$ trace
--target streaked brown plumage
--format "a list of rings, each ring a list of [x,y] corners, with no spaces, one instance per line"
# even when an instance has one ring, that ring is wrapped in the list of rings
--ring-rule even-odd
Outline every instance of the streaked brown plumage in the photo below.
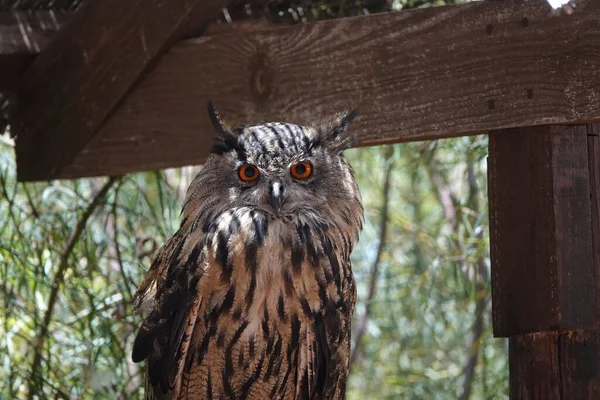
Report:
[[[161,247],[136,295],[135,304],[146,316],[134,343],[133,360],[137,362],[148,359],[146,399],[344,399],[350,346],[350,323],[355,303],[355,284],[351,269],[350,255],[362,226],[363,210],[359,191],[350,168],[341,154],[351,144],[346,128],[356,114],[344,113],[319,126],[309,128],[280,122],[226,129],[210,105],[209,110],[217,134],[211,155],[190,186],[182,210],[182,223],[176,234]]]

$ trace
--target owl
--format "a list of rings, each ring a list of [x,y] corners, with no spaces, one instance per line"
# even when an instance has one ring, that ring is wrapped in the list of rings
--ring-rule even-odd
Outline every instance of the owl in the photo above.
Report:
[[[353,142],[347,129],[357,112],[343,112],[315,126],[301,126],[289,123],[268,123],[228,128],[209,101],[208,110],[216,135],[210,156],[187,190],[178,231],[160,248],[135,296],[134,309],[145,317],[134,341],[132,356],[134,363],[147,360],[146,399],[344,399],[349,366],[351,319],[354,309],[356,291],[350,258],[363,224],[362,199],[352,170],[342,154]]]

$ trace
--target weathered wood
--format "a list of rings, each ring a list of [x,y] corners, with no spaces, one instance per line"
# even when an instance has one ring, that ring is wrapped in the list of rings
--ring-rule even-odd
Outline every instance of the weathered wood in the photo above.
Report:
[[[60,29],[64,27],[73,16],[73,12],[47,11],[2,11],[0,15],[0,91],[15,89],[26,66],[30,64],[41,49],[45,48],[50,39],[54,37]]]
[[[588,161],[588,137],[585,125],[572,126],[546,126],[499,131],[491,134],[488,160],[493,319],[494,335],[502,337],[539,331],[590,328],[596,324],[596,302],[599,294],[593,260],[592,215],[590,196],[590,177]]]
[[[0,11],[0,91],[11,91],[16,89],[23,73],[35,58],[58,33],[62,29],[70,22],[74,15],[74,11],[28,10],[13,10],[11,11]],[[238,22],[234,24],[224,23],[212,23],[206,27],[205,34],[210,35],[236,32],[240,33],[254,31],[274,26],[263,21],[251,21]]]
[[[569,399],[594,400],[600,398],[600,306],[598,291],[600,284],[600,245],[598,241],[600,225],[598,203],[600,184],[600,159],[598,151],[599,125],[547,126],[497,132],[490,135],[489,180],[491,254],[492,262],[492,290],[494,333],[498,336],[509,336],[510,398],[514,400],[564,400]]]
[[[36,55],[41,49],[45,47],[49,40],[55,36],[73,17],[73,12],[50,11],[46,10],[40,11],[32,10],[30,11],[16,10],[14,11],[6,11],[0,12],[0,54],[6,55],[11,54],[23,54]]]
[[[18,177],[22,180],[36,178],[36,171],[47,171],[47,176],[56,175],[81,149],[97,131],[97,129],[143,73],[165,52],[170,44],[186,33],[190,26],[202,26],[213,19],[228,0],[88,0],[76,14],[69,26],[39,55],[24,75],[22,85],[11,124],[17,137],[17,163],[23,167],[18,169]]]
[[[76,10],[80,5],[83,0],[0,0],[0,11],[21,10],[46,10],[50,9],[55,10]]]
[[[592,233],[593,253],[594,269],[596,272],[596,284],[600,289],[600,125],[588,125],[588,158],[590,174],[590,179],[592,219]],[[600,296],[596,297],[596,309],[598,325],[600,328]]]
[[[584,331],[536,333],[514,337],[509,340],[510,396],[510,400],[595,400],[600,399],[600,333],[595,330],[584,330]]]
[[[222,115],[235,122],[248,123],[270,120],[287,120],[299,123],[308,123],[345,108],[359,107],[361,115],[352,128],[361,145],[429,139],[484,132],[491,129],[552,123],[586,122],[600,118],[600,28],[600,1],[581,0],[572,16],[553,17],[545,0],[486,3],[482,2],[352,18],[245,33],[206,37],[175,45],[157,67],[131,94],[84,150],[58,175],[24,162],[19,167],[32,179],[61,178],[120,173],[201,163],[207,155],[212,133],[204,108],[207,98],[214,100]]]
[[[23,72],[28,65],[32,62],[35,56],[30,54],[14,55],[8,55],[0,54],[0,91],[12,91],[17,88]]]

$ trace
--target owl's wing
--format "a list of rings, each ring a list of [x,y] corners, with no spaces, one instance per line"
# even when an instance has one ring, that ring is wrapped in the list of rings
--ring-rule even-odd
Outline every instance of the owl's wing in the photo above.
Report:
[[[345,399],[346,373],[349,357],[350,336],[346,329],[349,328],[348,317],[338,310],[331,310],[323,316],[317,316],[313,330],[313,340],[311,352],[312,357],[309,375],[300,382],[300,393],[302,398],[317,400],[324,399]]]
[[[313,370],[312,383],[313,390],[309,398],[316,400],[321,399],[345,399],[346,385],[350,354],[350,342],[351,320],[354,309],[356,293],[355,281],[352,275],[348,275],[342,284],[342,297],[344,301],[336,305],[330,301],[323,311],[323,315],[318,315],[315,319],[313,330],[312,372]],[[350,260],[344,257],[347,268],[351,270]],[[331,254],[332,257],[339,258],[332,254]]]
[[[142,315],[145,319],[153,309],[158,287],[163,283],[167,272],[171,257],[184,238],[178,231],[173,237],[160,247],[150,267],[141,283],[137,289],[133,299],[133,312]]]
[[[313,372],[313,382],[314,392],[310,398],[315,399],[321,399],[325,393],[329,383],[328,381],[330,372],[329,370],[332,362],[329,339],[326,330],[326,326],[321,317],[316,319],[314,331],[313,358],[313,364],[312,368]]]
[[[191,337],[196,321],[199,299],[198,285],[202,274],[202,264],[204,241],[195,244],[189,254],[183,254],[186,247],[185,235],[178,231],[160,250],[145,279],[136,293],[136,303],[139,307],[146,302],[153,303],[152,308],[139,330],[134,342],[132,356],[133,362],[140,362],[148,358],[148,370],[149,386],[153,386],[155,398],[159,387],[170,398],[177,396],[181,374],[188,350]]]

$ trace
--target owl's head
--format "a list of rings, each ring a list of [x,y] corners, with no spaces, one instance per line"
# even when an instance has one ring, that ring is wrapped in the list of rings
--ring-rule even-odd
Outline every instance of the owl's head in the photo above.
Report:
[[[360,196],[351,168],[344,158],[342,153],[353,143],[347,127],[356,115],[356,111],[344,112],[313,126],[301,126],[289,123],[268,123],[227,128],[209,101],[208,109],[210,118],[216,132],[214,144],[206,163],[188,190],[188,199],[184,205],[184,215],[187,207],[204,208],[207,212],[218,204],[222,211],[233,208],[246,207],[262,212],[271,217],[282,218],[307,212],[315,213],[321,208],[333,209],[346,207],[351,203],[360,202]]]

